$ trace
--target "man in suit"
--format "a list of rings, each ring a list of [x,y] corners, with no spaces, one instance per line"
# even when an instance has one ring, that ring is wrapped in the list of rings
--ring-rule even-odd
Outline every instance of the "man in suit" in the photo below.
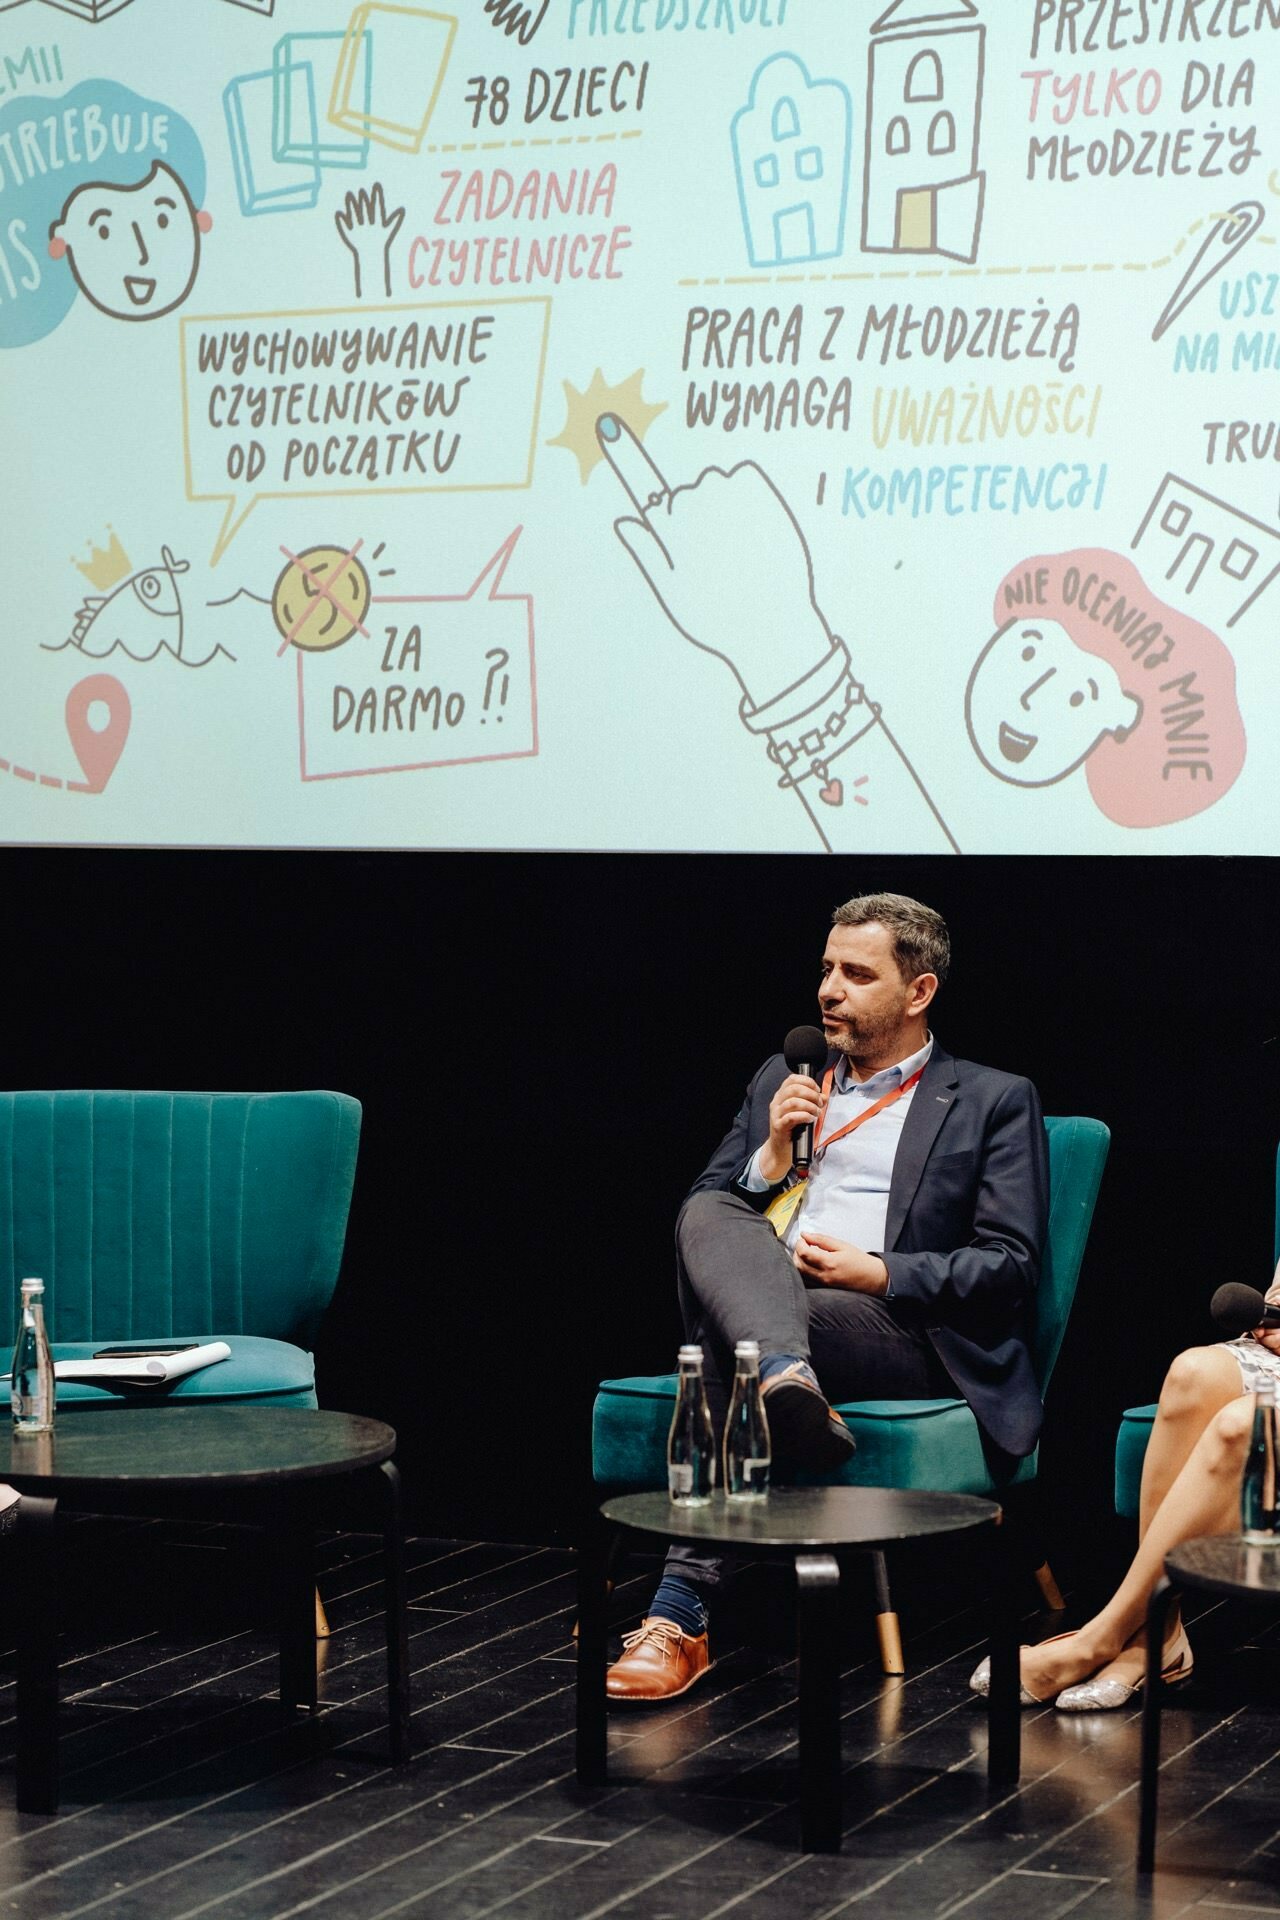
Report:
[[[1030,1081],[951,1057],[931,1035],[926,1015],[949,968],[950,940],[940,914],[902,895],[861,895],[837,909],[820,968],[819,1008],[830,1051],[821,1081],[790,1072],[779,1054],[757,1071],[733,1125],[683,1205],[677,1228],[678,1280],[687,1339],[701,1343],[713,1424],[722,1430],[735,1342],[756,1339],[775,1463],[822,1473],[840,1467],[855,1442],[827,1399],[963,1396],[973,1410],[991,1455],[1017,1460],[1036,1445],[1042,1413],[1028,1350],[1027,1301],[1036,1284],[1047,1213],[1047,1150],[1039,1099]],[[725,1561],[673,1546],[648,1615],[608,1674],[611,1699],[648,1704],[680,1696],[710,1668],[708,1609],[725,1576]],[[815,1126],[813,1170],[802,1184],[793,1173],[793,1133],[804,1124]]]

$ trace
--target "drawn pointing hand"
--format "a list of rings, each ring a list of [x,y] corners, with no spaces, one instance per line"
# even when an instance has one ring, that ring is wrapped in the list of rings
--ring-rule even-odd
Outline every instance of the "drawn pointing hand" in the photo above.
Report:
[[[390,248],[405,218],[404,206],[387,211],[382,184],[378,182],[370,191],[360,190],[346,193],[343,207],[334,214],[336,230],[354,258],[356,298],[363,298],[366,285],[371,293],[380,279],[384,298],[391,293]]]
[[[756,709],[793,684],[828,653],[832,639],[814,599],[812,563],[804,537],[785,501],[755,462],[743,462],[727,472],[712,466],[691,483],[672,489],[630,429],[616,414],[604,413],[597,422],[598,443],[638,513],[615,521],[615,530],[676,628],[694,644],[722,658],[735,674],[750,706]]]

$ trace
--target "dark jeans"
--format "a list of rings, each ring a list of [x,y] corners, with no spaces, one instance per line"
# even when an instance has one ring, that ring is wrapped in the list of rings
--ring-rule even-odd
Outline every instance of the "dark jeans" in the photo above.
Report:
[[[925,1332],[920,1311],[912,1304],[845,1290],[807,1287],[769,1222],[738,1193],[715,1190],[691,1196],[677,1221],[678,1286],[686,1339],[703,1345],[707,1398],[717,1436],[722,1432],[733,1375],[733,1347],[740,1338],[757,1339],[762,1354],[787,1353],[809,1360],[827,1397],[834,1401],[867,1398],[923,1398],[953,1396],[956,1390]],[[698,1586],[708,1600],[732,1571],[727,1557],[711,1557],[674,1544],[667,1555],[667,1569]]]

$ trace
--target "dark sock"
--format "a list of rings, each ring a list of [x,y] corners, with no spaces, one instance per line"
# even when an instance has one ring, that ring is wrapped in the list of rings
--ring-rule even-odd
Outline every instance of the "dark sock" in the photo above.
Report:
[[[672,1621],[687,1633],[698,1636],[706,1632],[708,1621],[707,1610],[698,1588],[678,1575],[665,1571],[648,1610],[650,1617],[656,1616]]]

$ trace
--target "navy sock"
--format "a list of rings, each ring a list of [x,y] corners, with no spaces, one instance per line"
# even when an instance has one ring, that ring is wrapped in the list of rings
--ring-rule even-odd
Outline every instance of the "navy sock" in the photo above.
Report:
[[[650,1617],[656,1616],[672,1621],[686,1632],[696,1636],[707,1631],[708,1617],[706,1607],[698,1588],[678,1575],[665,1571],[648,1610]]]

